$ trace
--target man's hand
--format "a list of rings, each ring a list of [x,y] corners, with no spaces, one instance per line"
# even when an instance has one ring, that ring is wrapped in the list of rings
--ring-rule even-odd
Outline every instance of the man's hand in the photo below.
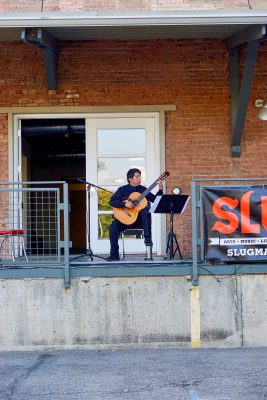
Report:
[[[157,181],[157,182],[159,189],[159,190],[163,190],[163,184],[161,180]]]
[[[130,209],[134,208],[134,204],[130,201],[128,199],[125,203],[125,207],[130,208]]]

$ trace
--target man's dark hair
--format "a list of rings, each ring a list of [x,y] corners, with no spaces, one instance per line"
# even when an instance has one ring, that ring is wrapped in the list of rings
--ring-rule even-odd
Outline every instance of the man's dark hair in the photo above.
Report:
[[[130,169],[127,173],[127,180],[129,184],[129,179],[132,179],[134,177],[135,173],[137,173],[141,174],[141,171],[140,170],[136,168],[134,168]]]

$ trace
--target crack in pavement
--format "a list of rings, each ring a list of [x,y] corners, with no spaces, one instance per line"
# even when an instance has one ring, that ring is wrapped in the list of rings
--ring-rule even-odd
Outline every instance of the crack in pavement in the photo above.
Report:
[[[6,400],[12,400],[13,397],[15,392],[20,385],[22,381],[23,381],[29,377],[33,372],[37,370],[44,364],[47,359],[53,356],[54,355],[50,354],[45,353],[40,355],[39,355],[34,363],[17,377],[14,380],[7,388],[7,391]]]

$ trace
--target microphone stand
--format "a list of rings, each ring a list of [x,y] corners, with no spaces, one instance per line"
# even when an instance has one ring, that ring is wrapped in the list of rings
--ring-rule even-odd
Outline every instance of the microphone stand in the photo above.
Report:
[[[91,261],[93,261],[93,257],[102,258],[100,259],[104,259],[106,258],[95,254],[94,255],[91,245],[91,235],[90,228],[91,198],[90,193],[91,187],[110,193],[113,195],[114,193],[108,190],[96,185],[89,182],[81,179],[77,179],[78,182],[83,183],[87,185],[86,192],[87,190],[87,225],[88,223],[87,236],[88,247],[86,250],[85,254],[81,256],[79,256],[72,258],[72,262],[74,260],[85,256],[90,257]]]

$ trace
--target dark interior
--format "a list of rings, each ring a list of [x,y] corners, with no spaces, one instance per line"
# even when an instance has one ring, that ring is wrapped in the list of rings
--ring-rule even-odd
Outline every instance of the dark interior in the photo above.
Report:
[[[33,181],[42,180],[66,180],[79,177],[85,177],[85,119],[31,119],[29,120],[22,120],[22,153],[27,159],[27,178]]]
[[[30,119],[28,120],[22,120],[22,156],[24,160],[23,175],[23,181],[65,181],[69,183],[69,239],[72,243],[72,247],[71,251],[74,252],[86,249],[86,195],[85,186],[77,181],[77,178],[85,179],[86,173],[85,140],[85,119]],[[63,225],[60,230],[63,231]]]

